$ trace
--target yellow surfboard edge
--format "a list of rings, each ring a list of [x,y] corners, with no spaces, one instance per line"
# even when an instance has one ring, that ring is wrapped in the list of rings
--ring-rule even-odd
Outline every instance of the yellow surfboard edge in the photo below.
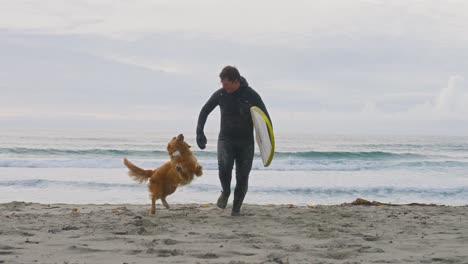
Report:
[[[266,115],[259,107],[253,106],[250,108],[260,114],[265,121],[267,125],[268,130],[270,137],[271,144],[272,146],[269,157],[267,161],[264,165],[264,167],[268,167],[271,163],[273,159],[275,150],[275,139],[272,126],[270,121],[268,117]]]

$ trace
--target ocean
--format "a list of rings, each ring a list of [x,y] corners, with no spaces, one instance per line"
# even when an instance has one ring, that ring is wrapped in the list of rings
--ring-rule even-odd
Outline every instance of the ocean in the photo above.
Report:
[[[245,203],[258,204],[273,204],[324,205],[350,202],[358,198],[396,204],[413,203],[430,203],[448,205],[468,205],[468,137],[430,136],[368,136],[332,135],[277,134],[275,156],[270,167],[263,167],[257,148]],[[21,201],[47,203],[62,203],[119,204],[123,203],[146,204],[150,202],[146,184],[140,184],[131,180],[122,161],[125,157],[142,168],[155,168],[169,159],[165,149],[168,141],[175,135],[159,134],[153,131],[146,133],[127,133],[108,131],[42,131],[0,131],[0,202]],[[217,134],[208,135],[207,150],[198,150],[193,133],[185,133],[186,141],[191,144],[195,155],[204,169],[204,175],[189,185],[181,187],[167,199],[169,203],[215,203],[221,191],[217,170],[216,147]],[[235,172],[233,172],[232,190],[235,184]]]

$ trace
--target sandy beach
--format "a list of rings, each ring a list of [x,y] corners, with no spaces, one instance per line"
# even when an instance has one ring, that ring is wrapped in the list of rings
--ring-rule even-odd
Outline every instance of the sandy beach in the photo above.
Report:
[[[0,263],[241,263],[468,263],[468,207],[430,206],[364,206],[344,205],[328,206],[260,205],[244,205],[242,217],[231,217],[229,208],[225,210],[218,209],[212,204],[203,205],[193,204],[175,204],[168,210],[159,205],[156,216],[148,216],[149,205],[96,205],[44,204],[12,202],[0,205]]]

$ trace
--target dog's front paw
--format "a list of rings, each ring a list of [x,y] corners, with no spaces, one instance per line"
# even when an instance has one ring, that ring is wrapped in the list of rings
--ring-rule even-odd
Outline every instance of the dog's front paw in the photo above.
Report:
[[[195,173],[196,176],[200,176],[204,173],[203,172],[202,166],[198,165],[196,168]]]

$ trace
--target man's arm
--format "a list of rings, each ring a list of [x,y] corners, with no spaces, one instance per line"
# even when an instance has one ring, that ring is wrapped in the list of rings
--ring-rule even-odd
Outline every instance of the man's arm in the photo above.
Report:
[[[206,146],[207,140],[204,134],[204,127],[208,116],[219,103],[219,93],[217,90],[210,98],[202,108],[199,115],[197,125],[196,131],[197,137],[197,143],[200,148],[200,149],[204,149]]]
[[[196,129],[197,134],[201,132],[202,133],[203,133],[205,124],[208,116],[218,104],[219,102],[219,93],[217,90],[210,98],[202,108],[199,115],[197,125],[197,131]]]

